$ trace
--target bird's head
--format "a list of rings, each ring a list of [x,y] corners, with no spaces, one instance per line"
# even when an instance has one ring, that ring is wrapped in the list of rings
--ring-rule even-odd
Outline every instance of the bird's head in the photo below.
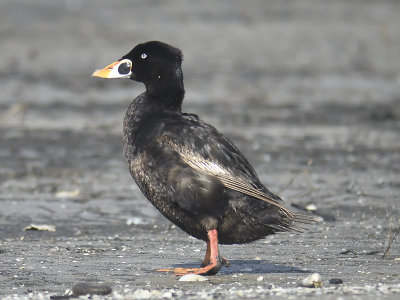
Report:
[[[181,68],[183,57],[181,50],[164,43],[156,41],[139,44],[135,47],[127,54],[120,59],[102,69],[95,71],[92,76],[104,78],[128,78],[145,84],[147,97],[156,101],[159,106],[180,110],[184,94],[183,76]]]
[[[165,79],[171,76],[176,77],[182,76],[181,67],[183,56],[180,50],[162,42],[152,41],[136,45],[128,54],[102,69],[95,71],[92,76],[104,78],[127,78],[147,84],[156,82]]]

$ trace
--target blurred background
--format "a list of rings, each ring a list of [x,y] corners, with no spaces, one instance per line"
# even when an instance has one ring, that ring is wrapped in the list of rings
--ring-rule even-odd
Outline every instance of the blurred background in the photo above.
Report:
[[[158,213],[147,203],[130,177],[122,156],[122,118],[131,100],[144,90],[143,85],[127,80],[103,80],[91,77],[92,72],[118,59],[139,43],[151,40],[160,40],[182,49],[185,57],[183,67],[187,94],[183,111],[196,113],[230,137],[249,158],[268,187],[292,202],[314,203],[318,208],[330,211],[332,218],[379,224],[387,231],[391,219],[398,223],[400,152],[400,34],[400,1],[326,1],[314,0],[292,1],[183,1],[64,0],[54,1],[13,0],[0,2],[0,205],[0,222],[4,235],[12,236],[21,229],[21,224],[40,222],[67,224],[72,220],[86,224],[123,223],[135,216],[135,223],[164,222]]]
[[[263,182],[286,200],[286,205],[310,210],[324,219],[302,235],[279,235],[250,245],[226,247],[222,252],[240,266],[223,272],[239,273],[242,268],[259,268],[273,284],[295,286],[286,276],[301,276],[295,270],[311,268],[328,276],[342,278],[350,285],[398,282],[399,243],[395,240],[383,261],[381,257],[399,226],[400,180],[400,1],[336,0],[271,0],[138,1],[118,0],[34,0],[1,0],[0,5],[0,252],[3,265],[0,271],[1,293],[25,293],[27,289],[62,291],[91,274],[91,278],[117,280],[120,287],[126,284],[141,287],[161,276],[151,271],[175,263],[199,260],[203,243],[192,239],[169,224],[144,198],[130,176],[122,154],[122,119],[131,100],[144,90],[143,85],[129,80],[104,80],[91,77],[92,72],[118,59],[139,43],[158,39],[183,50],[186,94],[183,110],[197,114],[232,139],[254,166]],[[39,233],[22,231],[30,223],[56,226],[56,232]],[[167,287],[175,283],[175,279],[168,277]],[[373,254],[368,256],[357,256],[357,252]],[[256,282],[250,273],[249,285]],[[133,275],[145,275],[141,281]],[[250,261],[256,256],[264,261]]]

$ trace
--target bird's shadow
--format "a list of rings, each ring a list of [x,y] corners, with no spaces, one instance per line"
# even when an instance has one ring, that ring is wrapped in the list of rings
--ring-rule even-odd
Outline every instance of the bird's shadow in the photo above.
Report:
[[[313,270],[304,270],[297,267],[272,263],[265,260],[229,260],[230,264],[230,267],[223,267],[219,273],[228,275],[231,274],[246,273],[253,274],[292,273],[313,273]],[[175,264],[174,267],[177,268],[194,268],[199,267],[199,263],[186,263],[184,264]]]

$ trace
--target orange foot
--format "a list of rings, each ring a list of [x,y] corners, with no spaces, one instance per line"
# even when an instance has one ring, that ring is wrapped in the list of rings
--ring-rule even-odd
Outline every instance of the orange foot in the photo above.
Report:
[[[191,274],[206,275],[215,275],[220,269],[222,265],[220,264],[216,266],[210,265],[206,267],[196,268],[178,268],[166,269],[162,269],[156,270],[159,272],[172,272],[175,274],[173,275],[182,276]]]
[[[163,272],[173,272],[175,275],[180,276],[191,274],[208,275],[214,275],[218,273],[222,266],[230,267],[229,262],[225,259],[219,257],[218,243],[218,239],[217,230],[213,229],[208,232],[208,236],[207,247],[206,255],[202,264],[200,268],[184,268],[162,269],[156,271]]]

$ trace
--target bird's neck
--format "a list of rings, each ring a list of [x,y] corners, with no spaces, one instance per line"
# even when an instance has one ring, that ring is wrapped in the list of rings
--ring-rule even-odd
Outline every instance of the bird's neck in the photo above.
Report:
[[[164,92],[160,93],[155,93],[149,92],[147,89],[146,94],[148,103],[146,104],[152,106],[157,107],[161,110],[164,110],[181,111],[182,102],[184,97],[185,92],[183,88],[178,90],[176,90],[176,86],[173,91],[169,91],[169,93]]]
[[[179,68],[176,69],[162,72],[153,79],[146,84],[146,94],[148,101],[153,102],[154,105],[162,109],[170,110],[181,111],[181,107],[185,92],[184,88],[182,70]]]

